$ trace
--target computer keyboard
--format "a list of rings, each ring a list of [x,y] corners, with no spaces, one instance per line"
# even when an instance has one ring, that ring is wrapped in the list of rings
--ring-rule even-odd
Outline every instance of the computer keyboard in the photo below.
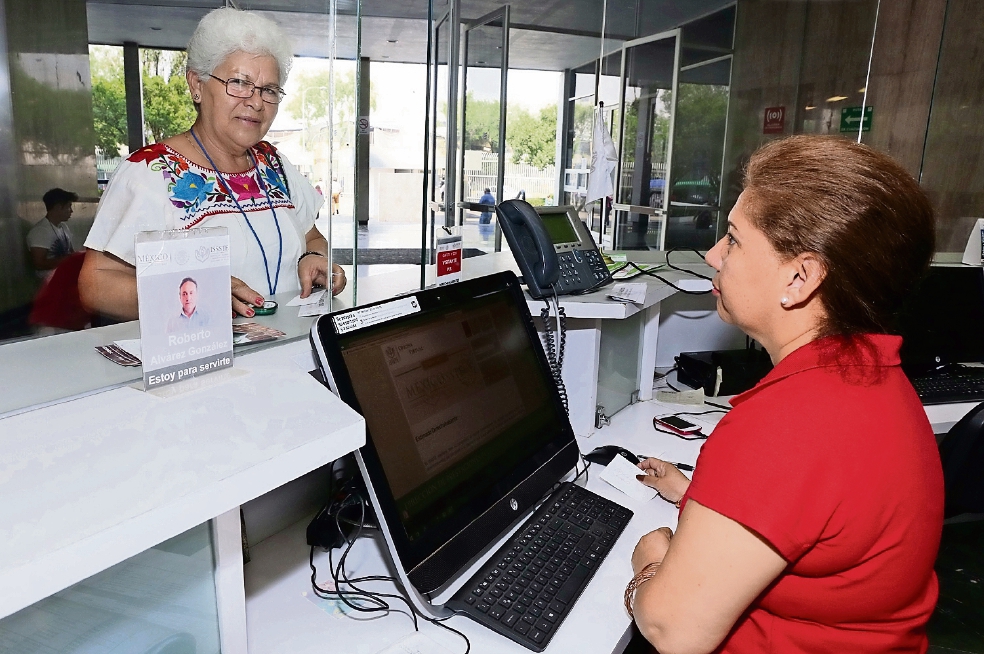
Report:
[[[483,568],[448,601],[447,607],[463,614],[538,653],[544,649],[633,515],[628,509],[571,483],[564,483],[489,560]]]
[[[924,405],[964,402],[984,401],[984,368],[975,368],[963,367],[953,371],[938,372],[909,378]]]

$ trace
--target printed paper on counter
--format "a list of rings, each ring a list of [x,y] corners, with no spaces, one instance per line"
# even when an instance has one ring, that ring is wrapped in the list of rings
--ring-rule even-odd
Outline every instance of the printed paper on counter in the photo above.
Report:
[[[307,298],[301,298],[300,293],[298,295],[288,302],[286,306],[301,306],[318,303],[326,292],[326,289],[313,291]]]
[[[615,284],[609,294],[609,298],[621,302],[629,302],[640,305],[645,303],[647,288],[647,283],[635,282],[637,283],[621,283]]]

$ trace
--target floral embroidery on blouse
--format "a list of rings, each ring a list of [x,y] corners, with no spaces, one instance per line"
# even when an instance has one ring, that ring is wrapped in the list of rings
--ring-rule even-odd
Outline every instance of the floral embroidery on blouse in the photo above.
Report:
[[[220,180],[214,170],[203,168],[195,164],[164,144],[152,144],[135,151],[127,160],[137,163],[143,162],[152,170],[161,172],[167,185],[169,199],[172,205],[185,211],[179,217],[182,229],[193,227],[210,216],[229,213],[251,212],[268,210],[267,192],[274,208],[295,208],[290,199],[285,182],[285,172],[275,154],[276,150],[269,143],[261,142],[252,148],[257,166],[242,173],[224,174]]]

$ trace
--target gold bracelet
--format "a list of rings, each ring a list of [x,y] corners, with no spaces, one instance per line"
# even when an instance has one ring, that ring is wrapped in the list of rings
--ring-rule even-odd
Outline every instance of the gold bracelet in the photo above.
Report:
[[[633,595],[639,586],[653,578],[656,574],[662,562],[654,562],[647,565],[637,574],[630,581],[626,587],[624,597],[624,605],[629,615],[634,618],[632,606]]]

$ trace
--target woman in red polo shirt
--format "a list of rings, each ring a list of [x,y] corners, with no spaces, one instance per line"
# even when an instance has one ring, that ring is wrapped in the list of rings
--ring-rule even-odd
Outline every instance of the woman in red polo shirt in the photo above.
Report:
[[[663,654],[678,652],[926,652],[925,628],[939,592],[933,568],[942,528],[943,479],[935,440],[921,403],[899,366],[900,337],[888,335],[894,312],[928,266],[934,247],[933,208],[915,180],[890,158],[864,146],[834,137],[799,136],[769,143],[753,155],[747,167],[744,190],[729,217],[729,232],[706,256],[717,273],[714,278],[718,314],[764,345],[776,367],[755,388],[732,399],[733,408],[704,444],[691,482],[674,468],[652,458],[642,464],[645,482],[682,507],[676,536],[664,528],[641,538],[632,557],[635,577],[626,595],[641,633]]]

